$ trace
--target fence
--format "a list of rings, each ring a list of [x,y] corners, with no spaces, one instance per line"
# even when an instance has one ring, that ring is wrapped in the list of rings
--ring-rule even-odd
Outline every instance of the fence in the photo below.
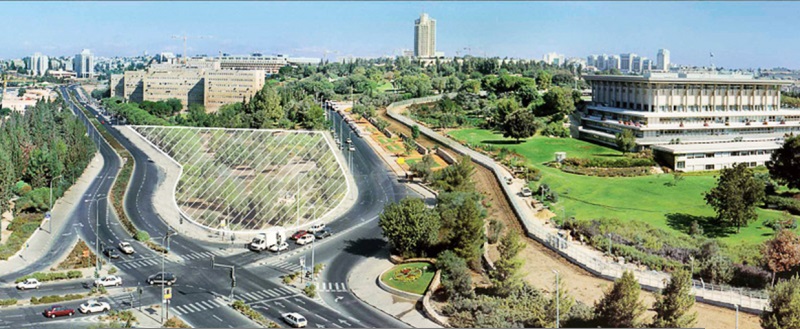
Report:
[[[512,197],[514,193],[508,185],[502,183],[502,179],[505,175],[500,167],[489,157],[456,142],[420,124],[420,132],[439,143],[448,147],[461,155],[468,155],[475,162],[493,172],[504,192],[505,196],[529,237],[533,238],[573,263],[595,275],[610,280],[615,280],[621,277],[624,270],[632,271],[643,288],[652,291],[664,288],[670,277],[667,273],[655,271],[646,271],[614,262],[604,257],[600,252],[570,241],[558,236],[556,229],[548,228],[532,218],[522,210],[525,206],[519,199]],[[754,291],[731,287],[706,284],[697,280],[693,285],[693,291],[698,301],[733,309],[737,304],[740,310],[759,315],[768,306],[767,294],[762,291]],[[403,115],[395,112],[397,108],[413,104],[429,103],[441,99],[443,95],[437,95],[415,99],[411,99],[390,104],[387,108],[387,115],[409,127],[415,125],[414,121]],[[447,96],[454,97],[454,93]]]

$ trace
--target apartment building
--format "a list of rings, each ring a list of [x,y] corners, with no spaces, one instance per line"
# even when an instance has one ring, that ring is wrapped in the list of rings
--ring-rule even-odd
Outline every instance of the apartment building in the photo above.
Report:
[[[261,70],[269,75],[278,73],[281,68],[290,64],[288,58],[283,56],[263,56],[259,54],[255,54],[251,55],[229,55],[220,57],[220,68],[232,70]]]
[[[245,70],[241,71],[233,70],[207,70],[204,76],[204,105],[207,110],[215,111],[223,105],[238,102],[253,95],[262,88],[265,82],[265,71],[261,70]]]
[[[717,170],[742,162],[752,166],[764,165],[768,161],[773,150],[779,148],[786,133],[800,133],[800,110],[782,109],[780,99],[781,87],[791,82],[777,80],[755,79],[752,75],[710,72],[683,72],[679,73],[648,73],[638,76],[589,75],[583,77],[592,85],[592,101],[580,115],[579,138],[614,146],[616,134],[630,129],[636,137],[637,148],[651,148],[659,159],[680,171]]]

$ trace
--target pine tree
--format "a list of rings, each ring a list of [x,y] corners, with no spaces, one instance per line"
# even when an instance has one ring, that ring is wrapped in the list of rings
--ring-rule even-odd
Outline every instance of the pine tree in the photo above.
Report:
[[[765,309],[761,316],[761,326],[766,329],[789,329],[800,328],[800,277],[795,276],[789,280],[780,282],[773,287],[770,291],[769,298],[769,307]]]
[[[692,327],[695,323],[697,319],[697,313],[693,312],[689,313],[695,302],[695,296],[691,294],[691,278],[688,271],[678,271],[673,273],[670,281],[661,293],[661,295],[654,305],[655,314],[652,327],[659,328],[685,328]]]
[[[524,262],[516,257],[519,252],[524,248],[524,244],[520,240],[517,234],[510,229],[501,240],[498,249],[500,255],[499,259],[495,264],[495,270],[490,273],[491,280],[498,295],[503,296],[507,296],[523,287],[523,282],[520,276],[519,270]]]
[[[618,328],[630,328],[639,326],[638,318],[645,312],[645,307],[641,302],[639,298],[640,292],[640,286],[631,271],[625,271],[620,279],[616,280],[611,289],[606,292],[603,298],[595,304],[595,312],[597,320],[602,326]]]

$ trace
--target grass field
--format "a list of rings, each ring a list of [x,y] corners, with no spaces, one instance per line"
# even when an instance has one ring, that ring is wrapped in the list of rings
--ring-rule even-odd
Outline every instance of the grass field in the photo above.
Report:
[[[380,92],[384,92],[392,88],[393,87],[391,83],[387,81],[377,87],[377,91]]]
[[[433,264],[422,262],[415,262],[411,263],[400,264],[395,266],[381,277],[381,280],[388,285],[396,289],[421,295],[424,294],[433,278],[435,271]],[[422,275],[413,280],[405,281],[400,281],[394,278],[405,269],[420,270]]]
[[[762,225],[764,219],[781,217],[781,212],[758,209],[759,219],[737,233],[733,231],[723,232],[708,222],[715,214],[712,208],[705,203],[702,195],[716,184],[715,173],[686,175],[676,186],[669,186],[674,179],[672,174],[665,174],[634,177],[597,177],[569,174],[543,164],[554,160],[554,152],[565,151],[568,157],[617,157],[622,155],[619,151],[576,139],[564,139],[535,136],[519,144],[490,131],[479,129],[463,129],[448,133],[455,139],[473,144],[489,144],[499,147],[506,147],[522,155],[532,164],[541,170],[543,175],[541,182],[545,183],[558,192],[560,201],[551,208],[559,217],[565,215],[583,219],[606,217],[627,220],[641,220],[659,228],[686,232],[692,221],[696,220],[704,227],[706,232],[714,231],[721,240],[731,244],[745,243],[752,244],[759,243],[771,237],[774,231]]]

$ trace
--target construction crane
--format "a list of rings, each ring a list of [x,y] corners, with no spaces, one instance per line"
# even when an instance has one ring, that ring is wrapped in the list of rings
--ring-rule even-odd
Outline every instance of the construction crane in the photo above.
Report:
[[[174,35],[173,34],[172,39],[182,39],[183,43],[183,64],[186,65],[187,61],[187,39],[210,39],[214,37],[212,36],[188,36],[185,34],[182,36],[178,35]]]

